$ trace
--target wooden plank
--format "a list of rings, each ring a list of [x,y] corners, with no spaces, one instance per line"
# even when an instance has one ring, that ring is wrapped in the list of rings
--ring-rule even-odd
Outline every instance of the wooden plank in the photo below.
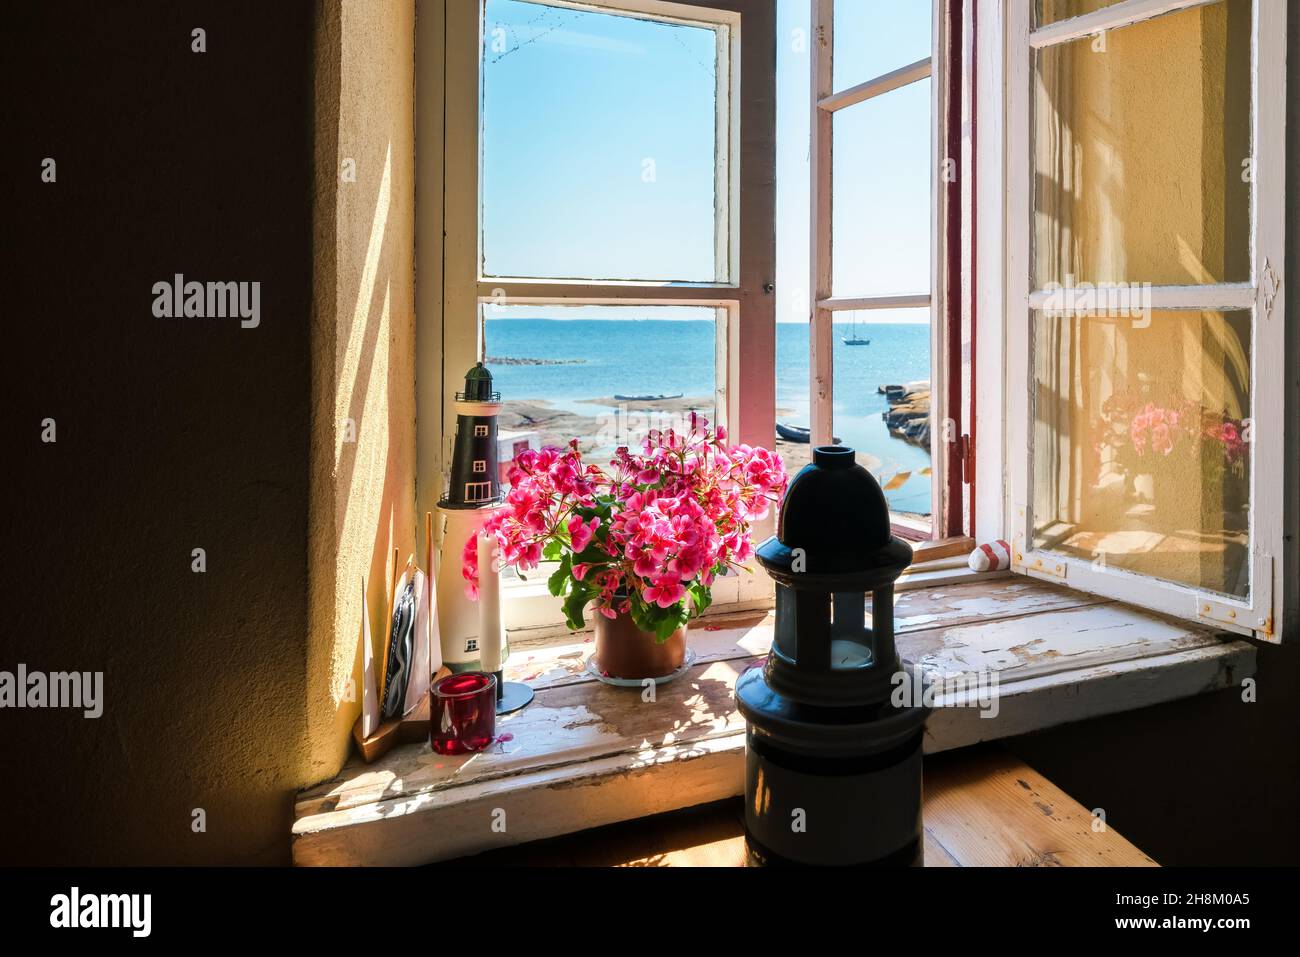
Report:
[[[1156,866],[1155,862],[1107,825],[1095,830],[1091,813],[1054,784],[1010,754],[995,749],[928,760],[925,769],[924,830],[960,866]]]
[[[923,814],[924,866],[1155,866],[1155,862],[1112,828],[1095,829],[1089,811],[1015,756],[1001,751],[984,750],[926,759]],[[729,801],[685,813],[578,833],[564,839],[495,852],[474,862],[499,866],[704,867],[744,866],[743,809],[739,802]]]
[[[925,751],[931,753],[1001,739],[1054,726],[1148,706],[1235,686],[1255,671],[1255,648],[1245,641],[1231,641],[1178,651],[1170,654],[1109,663],[1070,674],[1070,681],[1062,681],[1060,672],[999,684],[996,715],[985,716],[986,712],[970,707],[945,707],[942,695],[926,724]]]
[[[909,646],[902,636],[934,627],[980,621],[988,622],[1038,613],[1107,603],[1106,599],[1018,577],[972,582],[899,592],[895,605],[895,625],[905,657]],[[589,632],[554,640],[526,643],[512,642],[512,654],[506,669],[506,680],[526,682],[538,690],[555,686],[594,681],[584,666],[595,645]],[[768,652],[772,638],[772,614],[765,612],[744,612],[696,621],[689,632],[689,644],[699,663],[763,656]]]
[[[720,740],[658,749],[629,761],[617,756],[582,763],[541,769],[512,779],[506,792],[491,781],[417,795],[398,795],[364,806],[300,817],[293,829],[293,861],[299,865],[412,865],[432,862],[573,832],[609,823],[657,814],[733,797],[743,790],[744,734],[734,734]],[[504,812],[504,831],[492,828],[499,809]]]
[[[831,113],[865,101],[931,76],[931,58],[927,57],[918,61],[836,93],[819,98],[816,105],[818,109]]]
[[[727,733],[743,726],[730,701],[735,678],[765,655],[772,637],[769,622],[748,629],[693,632],[691,641],[704,652],[699,663],[680,679],[657,689],[655,702],[647,704],[636,690],[610,687],[585,677],[565,682],[556,677],[529,708],[501,720],[498,731],[513,738],[483,753],[441,758],[418,746],[398,747],[380,763],[365,768],[351,762],[336,780],[303,793],[299,813],[314,813],[327,802],[343,808],[374,801],[396,781],[409,793],[511,774],[560,761],[575,761]],[[899,653],[932,675],[947,679],[973,674],[997,674],[1000,699],[1009,695],[1016,681],[1125,660],[1134,660],[1219,644],[1210,633],[1114,605],[1068,607],[1075,597],[1064,590],[1012,580],[988,590],[953,589],[958,597],[935,588],[899,602]],[[965,744],[995,733],[975,708],[950,708],[938,722],[964,726],[977,719],[978,737],[966,732],[957,737]],[[1038,702],[1026,699],[1030,724],[1037,720]],[[1212,654],[1196,672],[1198,681],[1215,658]],[[568,669],[582,659],[556,658]],[[1028,618],[1006,616],[1044,608]]]
[[[820,302],[832,296],[833,244],[832,232],[833,144],[833,113],[817,109],[818,102],[833,92],[833,39],[834,21],[833,0],[811,0],[812,33],[810,47],[811,95],[810,172],[810,418],[811,440],[816,445],[829,444],[832,437],[833,367],[833,313],[821,307]]]
[[[498,721],[498,732],[512,737],[476,755],[438,756],[425,745],[398,746],[380,761],[367,767],[351,760],[337,779],[302,793],[297,806],[298,816],[358,807],[396,795],[409,796],[491,780],[558,765],[572,765],[607,757],[638,754],[655,749],[676,747],[742,730],[745,724],[733,705],[732,692],[736,678],[751,662],[747,659],[699,664],[675,681],[658,688],[654,702],[644,701],[640,690],[614,687],[597,682],[555,687],[539,692],[532,705]]]

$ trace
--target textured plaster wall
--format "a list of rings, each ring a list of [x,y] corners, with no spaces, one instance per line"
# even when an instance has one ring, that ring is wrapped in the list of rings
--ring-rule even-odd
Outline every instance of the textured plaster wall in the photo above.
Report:
[[[366,581],[373,640],[378,654],[385,608],[386,577],[396,547],[402,562],[415,551],[414,128],[414,0],[327,0],[318,6],[316,41],[315,191],[313,220],[312,417],[310,536],[310,646],[307,661],[307,734],[310,778],[318,781],[335,773],[346,757],[349,732],[359,706],[360,660],[358,650],[362,581]]]

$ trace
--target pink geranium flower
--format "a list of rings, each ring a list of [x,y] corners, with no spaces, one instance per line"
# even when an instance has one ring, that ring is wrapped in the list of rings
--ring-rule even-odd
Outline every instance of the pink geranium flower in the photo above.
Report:
[[[690,586],[710,587],[718,575],[744,565],[753,555],[751,524],[765,516],[784,491],[788,480],[780,457],[768,449],[726,445],[724,431],[711,432],[706,419],[693,413],[684,434],[671,429],[651,432],[637,453],[623,446],[616,451],[607,470],[583,461],[575,440],[564,449],[550,448],[522,452],[507,472],[512,486],[503,506],[488,519],[484,531],[497,537],[503,564],[529,571],[546,558],[570,563],[559,592],[611,618],[630,613],[652,623],[676,621],[696,612],[689,596]],[[471,539],[462,555],[462,571],[472,598],[477,592],[477,544]],[[574,557],[594,546],[610,558],[608,562],[573,562]]]

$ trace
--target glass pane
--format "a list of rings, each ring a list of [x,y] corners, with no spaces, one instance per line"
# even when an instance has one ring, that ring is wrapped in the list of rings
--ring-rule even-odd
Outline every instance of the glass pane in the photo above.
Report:
[[[1158,311],[1141,318],[1036,316],[1034,324],[1033,547],[1048,548],[1076,557],[1201,589],[1246,598],[1249,572],[1250,374],[1251,314],[1247,311],[1226,313]]]
[[[1036,21],[1037,25],[1043,25],[1093,12],[1115,4],[1122,0],[1037,0],[1036,9]]]
[[[931,56],[932,0],[837,0],[834,9],[833,87],[836,93]]]
[[[835,437],[857,451],[857,460],[879,480],[893,512],[928,518],[931,511],[930,398],[930,309],[836,312],[834,319],[833,428]]]
[[[932,192],[931,79],[925,79],[834,113],[833,124],[833,296],[852,296],[929,293],[931,289],[931,198]]]
[[[487,276],[598,279],[709,281],[717,280],[715,206],[718,30],[514,0],[487,0],[483,32],[481,135],[483,275]]]
[[[512,460],[516,451],[527,447],[564,446],[572,439],[599,464],[615,447],[639,443],[649,429],[686,428],[692,410],[715,422],[716,310],[710,307],[484,305],[484,355],[505,404],[499,420],[502,463]]]
[[[1038,51],[1036,58],[1034,135],[1035,191],[1035,285],[1080,282],[1149,282],[1157,284],[1202,284],[1250,279],[1250,188],[1251,0],[1224,0]]]

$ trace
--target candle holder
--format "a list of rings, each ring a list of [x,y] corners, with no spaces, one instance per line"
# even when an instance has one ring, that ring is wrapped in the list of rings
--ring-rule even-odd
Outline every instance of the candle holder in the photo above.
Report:
[[[502,715],[514,712],[529,704],[534,698],[534,690],[525,683],[504,681],[505,644],[500,605],[500,566],[498,558],[495,537],[488,534],[480,534],[477,539],[478,561],[480,572],[479,601],[479,619],[480,663],[483,671],[492,672],[496,680],[496,713]]]
[[[498,682],[493,674],[482,672],[466,672],[446,676],[435,683],[431,691],[431,714],[430,743],[433,750],[439,754],[452,755],[481,751],[494,743],[496,732],[497,694]]]

